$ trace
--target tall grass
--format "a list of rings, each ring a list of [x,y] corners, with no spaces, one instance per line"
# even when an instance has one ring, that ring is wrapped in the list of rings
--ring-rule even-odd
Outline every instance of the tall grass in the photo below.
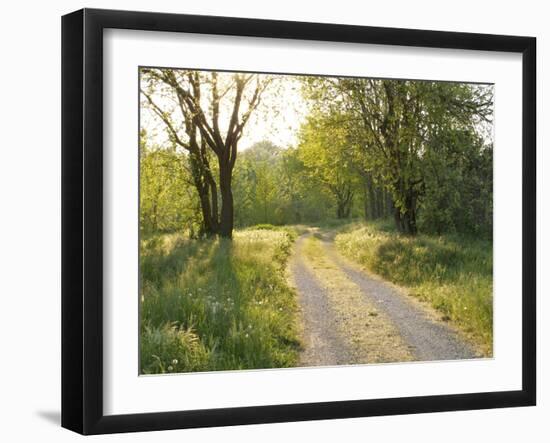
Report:
[[[456,235],[442,236],[434,236],[420,235],[416,237],[407,237],[399,235],[391,229],[389,223],[356,224],[337,235],[335,240],[338,248],[343,254],[363,265],[375,273],[395,283],[408,287],[411,294],[430,303],[435,308],[441,312],[444,319],[454,322],[476,341],[484,355],[492,356],[493,324],[493,278],[492,242],[488,240],[478,239]]]
[[[221,239],[192,240],[176,235],[156,236],[143,241],[141,246],[140,361],[141,372],[145,374],[157,373],[286,367],[295,366],[299,344],[296,329],[296,297],[284,279],[284,269],[293,240],[290,230],[264,229],[247,229],[235,233],[233,241]]]

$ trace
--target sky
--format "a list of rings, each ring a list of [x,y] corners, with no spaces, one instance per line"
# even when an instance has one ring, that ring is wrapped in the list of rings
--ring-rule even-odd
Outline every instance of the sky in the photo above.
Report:
[[[309,108],[307,101],[303,99],[300,90],[301,86],[300,82],[301,76],[293,75],[277,75],[275,79],[263,93],[260,105],[253,113],[245,128],[243,135],[237,147],[241,151],[246,150],[259,141],[268,140],[283,149],[297,145],[299,129],[308,114]],[[143,97],[140,113],[140,128],[147,130],[149,144],[168,147],[169,140],[165,125],[147,105],[143,105]],[[181,112],[167,96],[163,91],[155,89],[152,95],[154,101],[164,110],[170,111],[173,122],[182,122]],[[228,94],[222,101],[222,105],[220,109],[220,126],[223,134],[230,117],[232,102],[232,97]],[[480,124],[478,131],[487,142],[492,141],[493,124]],[[229,72],[219,72],[219,89],[223,90],[225,85],[230,81],[233,73]],[[208,95],[206,88],[202,93],[203,101],[202,108],[207,110],[209,106]],[[246,104],[244,100],[240,107],[243,112],[246,108]],[[147,88],[143,78],[141,88]],[[264,78],[267,74],[256,74]],[[249,94],[253,88],[248,88]]]
[[[242,151],[247,149],[257,142],[267,140],[282,148],[287,148],[291,146],[296,146],[298,131],[308,112],[307,102],[301,96],[298,76],[278,76],[275,84],[271,85],[264,91],[260,105],[251,116],[246,126],[242,137],[237,148]],[[140,127],[147,130],[149,140],[153,145],[168,146],[168,138],[164,123],[154,113],[151,109],[142,102],[140,118]],[[181,121],[181,112],[173,106],[172,102],[159,92],[153,92],[153,99],[161,108],[170,110],[174,121]],[[220,120],[223,134],[223,123],[229,120],[230,106],[223,106],[220,110]],[[226,105],[230,102],[229,98]]]

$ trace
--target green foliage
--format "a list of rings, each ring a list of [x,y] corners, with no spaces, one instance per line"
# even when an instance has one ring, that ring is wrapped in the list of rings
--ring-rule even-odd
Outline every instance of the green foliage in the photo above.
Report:
[[[481,235],[487,238],[492,238],[492,196],[492,145],[485,146],[480,138],[468,131],[447,131],[442,133],[432,142],[434,146],[428,149],[423,160],[426,170],[424,175],[425,191],[419,208],[419,223],[423,231],[439,234],[446,232],[458,232]]]
[[[279,164],[278,158],[282,151],[282,149],[265,140],[256,144],[242,153],[239,163],[236,167],[234,182],[234,196],[237,215],[236,222],[238,226],[246,226],[251,224],[272,222],[280,224],[287,222],[280,215],[284,200],[281,190],[278,185],[276,175]]]
[[[396,227],[402,232],[415,235],[417,231],[417,217],[422,214],[421,225],[429,231],[491,233],[492,198],[490,125],[492,121],[493,87],[489,86],[442,82],[308,77],[304,82],[304,93],[313,103],[313,109],[329,120],[344,113],[346,123],[334,127],[328,136],[337,139],[339,126],[347,129],[346,145],[354,164],[367,178],[372,177],[374,181],[391,193],[395,214]],[[323,150],[310,140],[308,144],[312,152],[309,157],[318,164],[323,158]],[[338,143],[327,144],[333,159],[338,157]],[[316,130],[314,134],[317,139],[324,132]],[[328,165],[327,172],[334,171],[334,165]]]
[[[335,241],[340,252],[390,281],[410,288],[410,292],[421,299],[429,302],[443,314],[444,318],[452,320],[477,341],[487,356],[492,354],[493,295],[492,274],[493,269],[492,252],[492,242],[461,235],[434,236],[422,235],[413,238],[401,236],[385,222],[381,224],[356,225],[338,235]]]
[[[307,175],[310,180],[315,180],[320,183],[333,198],[336,209],[336,217],[341,218],[350,218],[354,192],[358,182],[357,167],[354,163],[353,150],[353,142],[348,125],[348,116],[334,112],[326,115],[318,114],[311,114],[301,129],[300,138],[300,143],[297,150],[298,156],[305,166]]]
[[[331,196],[322,189],[318,180],[310,175],[298,155],[298,151],[292,148],[282,149],[265,140],[256,144],[241,154],[240,159],[235,168],[233,191],[235,203],[235,211],[236,225],[243,227],[259,224],[269,223],[279,225],[313,222],[317,222],[328,216],[334,206]]]
[[[463,83],[359,78],[295,77],[275,77],[266,75],[143,68],[141,80],[142,107],[166,132],[169,140],[162,146],[147,146],[147,133],[141,133],[141,227],[144,234],[187,230],[193,234],[218,234],[230,238],[233,225],[244,227],[262,223],[278,225],[321,222],[328,218],[349,218],[363,213],[368,220],[394,214],[397,229],[413,236],[418,230],[429,233],[472,233],[490,238],[492,231],[492,125],[493,86]],[[306,111],[296,147],[277,146],[266,139],[239,153],[237,146],[246,125],[251,125],[250,115],[256,112],[260,97],[269,87],[274,95],[286,81],[300,85]],[[273,108],[263,118],[280,113],[282,109]],[[356,204],[363,201],[363,209]]]
[[[160,232],[170,232],[178,230],[196,231],[199,220],[197,212],[196,193],[190,182],[190,177],[187,168],[187,158],[184,154],[171,150],[147,147],[143,138],[140,148],[140,230],[145,235]]]
[[[141,264],[140,343],[141,373],[154,373],[268,368],[295,366],[298,348],[296,325],[296,301],[294,292],[288,287],[284,275],[284,269],[292,244],[292,236],[284,230],[253,229],[235,233],[233,241],[225,239],[191,240],[176,234],[159,236],[142,242]]]

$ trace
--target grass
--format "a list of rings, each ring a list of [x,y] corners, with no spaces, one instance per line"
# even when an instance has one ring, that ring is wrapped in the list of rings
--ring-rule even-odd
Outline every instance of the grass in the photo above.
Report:
[[[295,293],[286,283],[284,270],[295,235],[292,230],[266,227],[260,229],[248,229],[235,232],[233,241],[222,239],[191,240],[175,234],[150,237],[141,243],[140,358],[141,374],[180,372],[292,367],[296,365],[299,346],[296,328],[297,307]]]
[[[452,322],[473,339],[484,356],[492,356],[493,328],[493,282],[492,242],[488,240],[478,239],[454,235],[405,237],[396,233],[386,221],[381,223],[355,224],[341,231],[336,237],[335,242],[341,253],[379,275],[397,284],[407,287],[410,294],[430,303],[433,307],[442,313],[442,318]]]

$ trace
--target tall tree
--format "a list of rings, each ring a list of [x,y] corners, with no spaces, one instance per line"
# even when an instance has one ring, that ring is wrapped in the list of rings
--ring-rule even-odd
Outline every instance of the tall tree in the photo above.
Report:
[[[299,156],[309,171],[311,176],[315,176],[332,194],[336,203],[336,217],[340,219],[347,218],[351,215],[352,202],[354,197],[357,177],[354,172],[353,159],[351,152],[353,148],[345,120],[345,115],[334,113],[329,115],[312,114],[302,127],[298,149]]]
[[[492,89],[457,83],[383,80],[355,80],[351,85],[349,96],[358,106],[364,127],[369,136],[369,142],[366,146],[371,151],[380,174],[392,193],[395,204],[395,223],[402,232],[414,235],[417,231],[417,216],[420,200],[426,195],[426,177],[430,170],[426,168],[425,159],[430,150],[438,147],[437,136],[443,131],[460,129],[466,131],[475,132],[477,124],[488,119],[492,112]]]
[[[184,70],[142,68],[141,92],[147,106],[165,126],[171,141],[189,153],[195,184],[200,200],[205,234],[217,234],[231,239],[234,223],[234,206],[232,190],[232,176],[238,152],[237,148],[245,127],[252,114],[260,104],[261,96],[271,81],[271,77],[252,74],[207,72]],[[217,161],[217,181],[210,160],[212,155]],[[222,204],[219,210],[218,198]]]
[[[429,149],[436,149],[438,136],[442,131],[459,130],[475,133],[479,131],[479,126],[490,120],[492,113],[492,87],[442,82],[334,78],[336,79],[313,79],[306,82],[306,91],[312,99],[320,103],[319,107],[327,112],[339,109],[356,116],[356,121],[363,131],[358,137],[358,145],[365,150],[367,161],[366,168],[391,194],[395,208],[394,215],[396,226],[403,233],[414,235],[417,231],[417,219],[420,202],[426,193],[426,175],[429,170],[424,163]]]

